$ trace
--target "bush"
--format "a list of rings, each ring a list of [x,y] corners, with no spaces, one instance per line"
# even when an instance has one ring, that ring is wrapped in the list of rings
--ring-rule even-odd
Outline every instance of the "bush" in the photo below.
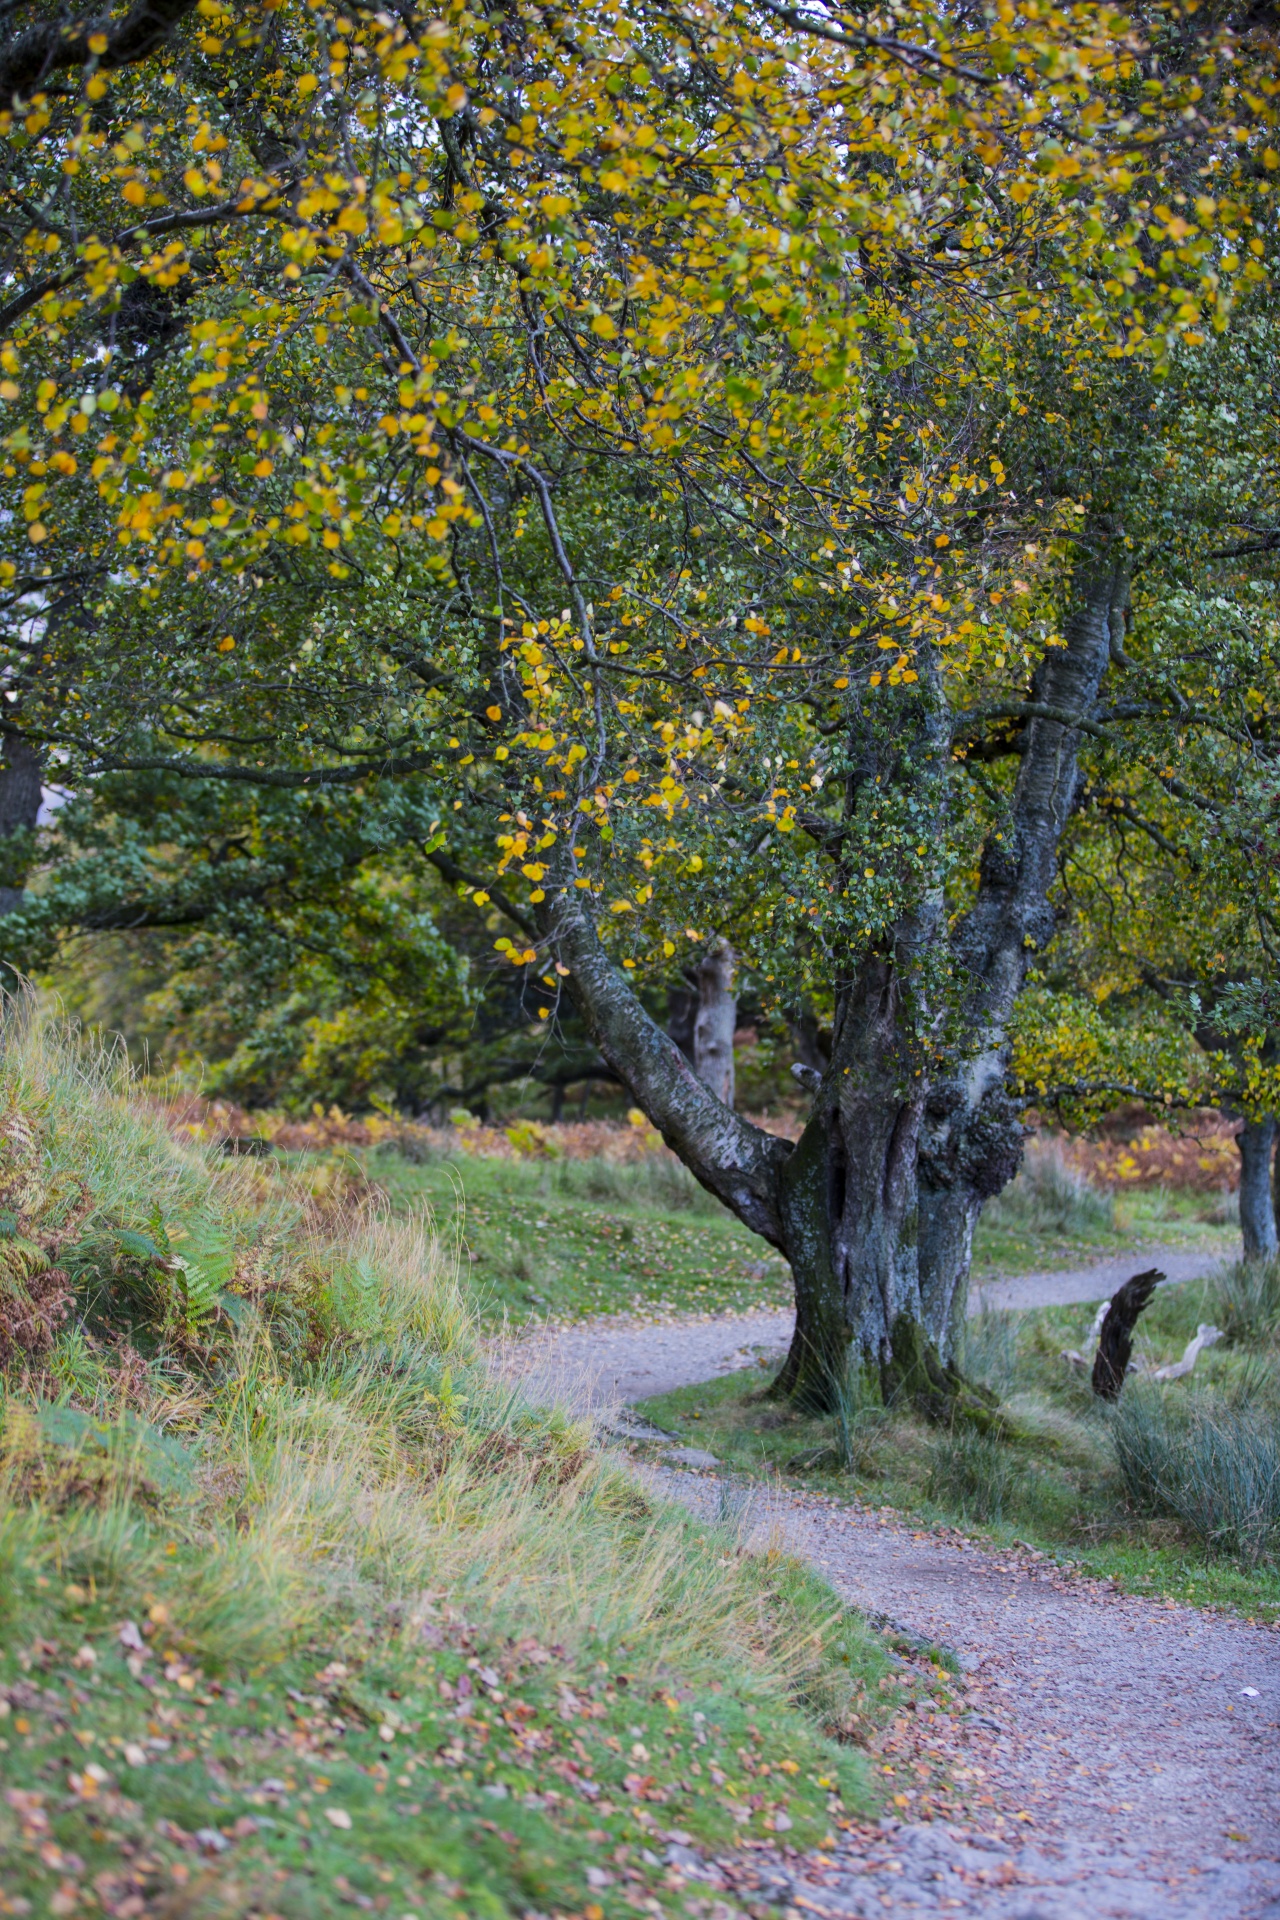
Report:
[[[1085,1177],[1068,1163],[1057,1141],[1031,1143],[1018,1176],[1002,1193],[988,1203],[983,1217],[992,1224],[1034,1232],[1086,1235],[1113,1230],[1115,1223],[1115,1197],[1093,1187]]]
[[[1131,1501],[1141,1512],[1170,1514],[1200,1540],[1207,1553],[1227,1555],[1253,1566],[1280,1546],[1280,1424],[1251,1405],[1232,1406],[1205,1397],[1176,1410],[1159,1390],[1134,1388],[1124,1396],[1113,1418],[1113,1435],[1118,1463]]]
[[[1233,1345],[1259,1347],[1275,1344],[1280,1333],[1280,1257],[1267,1260],[1242,1260],[1223,1266],[1214,1276],[1209,1289],[1213,1316]]]
[[[1019,1465],[997,1437],[961,1424],[935,1440],[931,1445],[926,1490],[927,1497],[971,1522],[986,1523],[1001,1521],[1014,1497],[1020,1477]]]

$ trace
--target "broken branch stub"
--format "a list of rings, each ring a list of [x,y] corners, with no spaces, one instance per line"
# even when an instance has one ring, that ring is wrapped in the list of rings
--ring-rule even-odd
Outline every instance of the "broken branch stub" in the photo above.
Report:
[[[1092,1388],[1095,1396],[1113,1402],[1119,1397],[1132,1352],[1133,1333],[1138,1319],[1150,1301],[1157,1285],[1167,1277],[1161,1270],[1151,1269],[1131,1277],[1114,1295],[1103,1319],[1092,1374]]]

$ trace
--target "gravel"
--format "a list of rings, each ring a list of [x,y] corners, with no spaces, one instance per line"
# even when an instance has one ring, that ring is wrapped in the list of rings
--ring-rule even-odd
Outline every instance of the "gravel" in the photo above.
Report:
[[[953,1649],[962,1667],[965,1710],[918,1735],[971,1805],[964,1824],[888,1820],[843,1834],[837,1847],[816,1857],[768,1850],[685,1868],[727,1898],[707,1910],[730,1920],[766,1901],[787,1919],[966,1914],[997,1920],[1280,1920],[1280,1631],[1119,1592],[1029,1551],[994,1552],[957,1534],[914,1531],[899,1516],[809,1492],[735,1487],[731,1504],[744,1537],[807,1557],[849,1603],[914,1639]],[[786,1345],[793,1319],[783,1312],[658,1322],[617,1319],[535,1331],[498,1356],[503,1371],[523,1376],[531,1393],[592,1411],[623,1440],[659,1437],[619,1409],[627,1403],[739,1368]],[[992,1282],[981,1291],[990,1306],[1021,1306],[1101,1299],[1133,1270],[1134,1255],[1085,1269]],[[633,1466],[654,1487],[713,1521],[722,1518],[724,1481],[712,1471],[681,1471],[668,1450],[664,1464]],[[1150,1249],[1136,1256],[1182,1281],[1207,1271],[1213,1258]]]
[[[1280,1716],[1280,1632],[1118,1592],[1029,1551],[993,1552],[955,1534],[912,1530],[898,1516],[814,1494],[759,1489],[737,1515],[738,1529],[749,1544],[778,1546],[809,1559],[850,1604],[954,1651],[964,1672],[964,1714],[927,1731],[958,1780],[991,1796],[990,1831],[983,1835],[937,1822],[887,1831],[877,1845],[881,1865],[868,1864],[865,1835],[836,1851],[828,1868],[812,1861],[784,1863],[796,1912],[882,1913],[885,1887],[893,1888],[894,1911],[959,1912],[1049,1920],[1078,1915],[1171,1916],[1280,1914],[1280,1771],[1275,1763]],[[713,1522],[723,1508],[718,1477],[640,1466],[645,1481]],[[987,1870],[1003,1863],[1007,1886],[975,1879],[974,1849]],[[921,1870],[928,1862],[941,1863],[936,1882]]]
[[[795,1315],[788,1310],[656,1319],[633,1316],[608,1316],[562,1326],[548,1325],[527,1331],[499,1357],[502,1370],[524,1376],[532,1398],[562,1400],[584,1411],[644,1399],[751,1364],[758,1354],[770,1354],[789,1344]],[[1018,1308],[1099,1300],[1110,1295],[1139,1265],[1159,1265],[1174,1283],[1204,1276],[1218,1263],[1213,1253],[1185,1253],[1156,1247],[1121,1256],[1084,1268],[985,1281],[973,1286],[969,1308]]]

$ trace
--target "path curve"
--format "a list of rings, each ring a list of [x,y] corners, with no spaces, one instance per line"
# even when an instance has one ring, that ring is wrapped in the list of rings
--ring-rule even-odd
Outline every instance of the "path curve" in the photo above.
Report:
[[[535,1326],[522,1333],[499,1360],[502,1370],[522,1375],[532,1398],[561,1400],[583,1409],[652,1397],[750,1363],[756,1350],[771,1352],[789,1343],[794,1323],[793,1311],[775,1311],[654,1319],[626,1315],[602,1317],[564,1325]],[[1219,1262],[1218,1254],[1157,1248],[1142,1249],[1082,1268],[979,1281],[971,1289],[970,1311],[1093,1302],[1109,1296],[1141,1263],[1162,1267],[1172,1283],[1205,1277]]]
[[[987,1832],[908,1823],[879,1840],[880,1865],[868,1866],[865,1836],[821,1861],[777,1862],[793,1914],[969,1913],[991,1920],[1084,1920],[1085,1916],[1124,1916],[1126,1920],[1234,1920],[1280,1912],[1280,1631],[1119,1593],[1031,1553],[996,1553],[956,1535],[915,1532],[897,1516],[818,1495],[761,1487],[737,1521],[753,1545],[777,1544],[813,1562],[844,1599],[957,1651],[967,1676],[964,1716],[933,1722],[923,1740],[991,1793],[993,1804]],[[640,1468],[649,1483],[711,1521],[722,1513],[721,1482],[711,1474]]]
[[[995,1920],[1280,1920],[1280,1631],[1119,1593],[1030,1553],[998,1553],[951,1533],[916,1532],[895,1514],[779,1486],[733,1494],[743,1532],[758,1543],[769,1539],[810,1560],[849,1603],[956,1650],[966,1675],[966,1712],[930,1725],[928,1736],[959,1772],[991,1790],[985,1827],[886,1821],[819,1857],[762,1853],[707,1864],[672,1847],[672,1866],[744,1900],[776,1902],[789,1919],[869,1920],[869,1916],[969,1914]],[[508,1349],[498,1363],[537,1396],[600,1412],[749,1364],[789,1339],[791,1314],[762,1313],[660,1323],[615,1320],[536,1330]],[[1017,1307],[1103,1298],[1143,1259],[1182,1281],[1210,1270],[1214,1257],[1152,1250],[1073,1272],[1002,1280],[983,1289],[986,1305]],[[723,1512],[723,1484],[718,1475],[636,1463],[635,1470],[658,1489],[713,1521]]]

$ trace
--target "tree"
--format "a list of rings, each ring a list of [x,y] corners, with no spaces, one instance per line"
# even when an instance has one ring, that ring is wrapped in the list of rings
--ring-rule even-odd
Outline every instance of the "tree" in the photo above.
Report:
[[[1225,338],[1184,355],[1157,393],[1160,459],[1143,461],[1133,498],[1145,536],[1134,544],[1130,650],[1123,654],[1128,713],[1141,758],[1102,762],[1084,792],[1063,854],[1067,929],[1049,969],[1053,995],[1032,995],[1021,1022],[1018,1068],[1025,1092],[1040,1102],[1055,1099],[1078,1124],[1121,1095],[1177,1107],[1221,1106],[1241,1120],[1240,1222],[1246,1256],[1267,1257],[1277,1246],[1270,1170],[1279,1093],[1276,988],[1280,941],[1277,840],[1280,805],[1276,698],[1280,613],[1277,602],[1275,441],[1280,404],[1276,389],[1274,299],[1254,297]],[[1064,1020],[1063,991],[1076,996],[1072,1016]]]
[[[792,1261],[799,1329],[781,1388],[821,1402],[853,1353],[890,1382],[946,1353],[961,1300],[974,1215],[1016,1167],[1021,1132],[1007,1088],[1008,1024],[1032,954],[1053,932],[1049,894],[1084,743],[1122,738],[1100,704],[1133,542],[1094,428],[1128,408],[1124,368],[1226,323],[1269,210],[1267,47],[1257,26],[1152,7],[1141,30],[1108,8],[968,19],[907,7],[886,15],[596,2],[566,22],[532,7],[431,21],[288,7],[237,15],[205,0],[135,59],[126,26],[45,43],[47,70],[75,76],[17,105],[6,367],[9,649],[26,738],[65,760],[86,792],[109,771],[191,793],[349,794],[507,929],[495,948],[561,1000],[698,1178]],[[704,1085],[644,1006],[643,981],[705,951],[727,881],[751,896],[741,943],[790,1005],[817,991],[833,1003],[831,1059],[797,1148],[753,1128]],[[149,925],[164,903],[139,873],[116,908]],[[1039,419],[1050,384],[1071,399],[1048,457]]]

